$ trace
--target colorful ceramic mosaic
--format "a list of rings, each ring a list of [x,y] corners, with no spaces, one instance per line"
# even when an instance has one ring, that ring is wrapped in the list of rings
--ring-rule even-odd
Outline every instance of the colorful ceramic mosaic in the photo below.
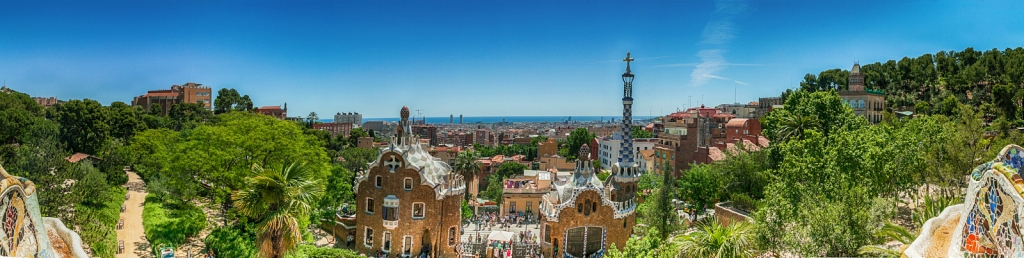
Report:
[[[60,235],[67,235],[66,239],[61,239],[66,243],[80,243],[80,239],[77,234],[65,228],[58,220],[47,218],[49,224],[45,224],[39,213],[38,199],[35,195],[35,185],[27,179],[10,175],[0,166],[0,257],[60,258],[61,256],[51,245],[46,225],[60,224],[54,232]],[[71,246],[62,253],[70,253],[71,257],[80,258],[88,257],[79,246]]]
[[[1021,218],[1024,214],[1024,181],[1021,168],[1024,167],[1024,149],[1015,145],[1004,147],[997,159],[977,167],[971,174],[971,180],[965,202],[966,208],[966,215],[962,216],[957,228],[959,235],[952,240],[953,244],[950,254],[959,253],[955,257],[1024,257],[1024,237]],[[959,249],[954,252],[952,248]]]

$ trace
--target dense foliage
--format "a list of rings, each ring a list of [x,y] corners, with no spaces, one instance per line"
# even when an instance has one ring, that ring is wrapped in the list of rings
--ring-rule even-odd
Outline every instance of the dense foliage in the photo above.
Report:
[[[987,114],[1006,117],[1010,121],[1022,120],[1021,101],[1024,97],[1024,49],[1019,47],[1012,49],[995,49],[980,51],[970,48],[959,51],[941,51],[934,54],[924,54],[918,57],[904,57],[898,60],[892,60],[861,65],[860,69],[864,76],[865,88],[886,91],[887,107],[893,110],[900,110],[918,107],[916,113],[954,115],[956,102],[964,103]],[[821,72],[817,75],[807,74],[799,86],[805,91],[817,91],[842,90],[847,88],[849,71],[840,69],[832,69]]]
[[[201,209],[189,203],[173,198],[162,199],[156,195],[148,195],[143,210],[143,222],[144,230],[147,239],[152,246],[168,246],[177,247],[184,243],[186,239],[197,235],[207,225],[206,215]]]

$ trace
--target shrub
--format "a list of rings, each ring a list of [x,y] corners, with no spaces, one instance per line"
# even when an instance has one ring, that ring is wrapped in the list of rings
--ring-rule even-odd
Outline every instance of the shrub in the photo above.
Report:
[[[154,196],[147,196],[143,212],[143,222],[145,234],[147,238],[152,246],[159,246],[162,244],[172,246],[177,246],[185,242],[187,238],[197,235],[206,225],[206,217],[204,212],[197,207],[188,203],[182,203],[176,200],[172,200],[162,201]]]
[[[208,250],[219,257],[227,257],[250,258],[255,257],[256,253],[255,240],[255,235],[253,235],[251,230],[246,230],[239,226],[233,226],[231,227],[224,227],[213,230],[206,238],[204,242]]]
[[[733,207],[745,211],[749,213],[753,213],[756,208],[756,201],[747,195],[743,193],[733,193],[730,197]]]
[[[340,249],[325,247],[318,247],[311,245],[299,245],[297,249],[291,253],[284,256],[287,258],[348,258],[361,257],[356,252],[346,249]]]
[[[96,206],[90,205],[78,205],[76,209],[76,215],[74,218],[74,224],[79,225],[81,229],[80,235],[85,243],[88,243],[92,250],[95,257],[111,258],[115,256],[117,244],[116,225],[120,216],[120,208],[124,201],[126,190],[122,187],[110,187],[110,194],[104,195],[100,195],[105,199],[100,201],[101,205]]]

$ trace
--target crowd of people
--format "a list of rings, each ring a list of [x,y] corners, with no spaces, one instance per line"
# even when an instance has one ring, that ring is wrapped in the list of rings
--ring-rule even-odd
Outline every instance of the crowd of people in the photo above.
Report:
[[[513,225],[520,227],[524,225],[532,224],[537,222],[537,219],[535,215],[528,213],[524,214],[520,212],[511,212],[503,216],[495,212],[487,212],[473,217],[470,221],[471,223],[476,225],[476,230],[484,230],[493,231],[496,226],[500,230],[511,230]]]

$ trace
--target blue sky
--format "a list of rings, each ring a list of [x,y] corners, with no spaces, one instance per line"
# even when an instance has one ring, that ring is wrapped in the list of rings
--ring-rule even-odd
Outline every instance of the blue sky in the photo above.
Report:
[[[1024,45],[1024,1],[300,1],[278,2],[225,1],[37,1],[1,0],[0,5],[0,77],[10,87],[34,96],[56,96],[61,99],[91,98],[106,104],[189,81],[219,88],[233,88],[251,96],[257,106],[289,103],[290,115],[303,115],[315,110],[322,118],[338,112],[361,112],[366,117],[395,117],[403,104],[428,116],[493,116],[576,115],[613,116],[621,113],[622,59],[628,50],[634,55],[634,115],[667,113],[689,105],[691,97],[694,105],[730,103],[735,99],[744,103],[797,86],[803,75],[833,68],[849,69],[855,61],[870,63],[945,50],[1015,48]]]

